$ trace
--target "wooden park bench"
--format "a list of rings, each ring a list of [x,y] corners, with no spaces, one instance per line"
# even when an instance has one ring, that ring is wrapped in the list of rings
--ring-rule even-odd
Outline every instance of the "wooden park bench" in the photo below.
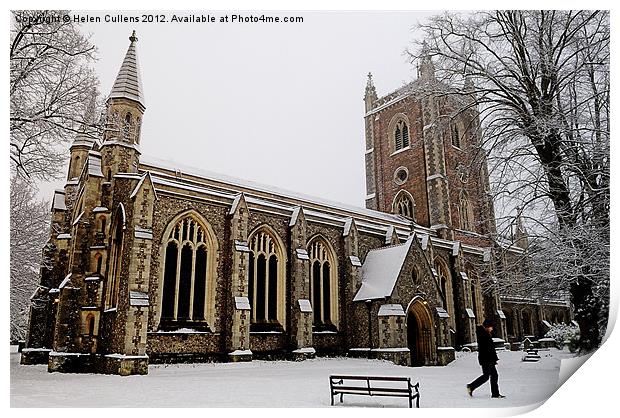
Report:
[[[340,402],[342,403],[344,394],[358,395],[377,396],[405,397],[409,399],[409,407],[412,408],[412,403],[415,398],[416,402],[416,408],[419,408],[419,382],[412,386],[410,377],[363,376],[339,375],[330,375],[331,405],[334,406],[334,396],[340,395]],[[400,386],[397,384],[387,384],[390,382],[403,382]]]

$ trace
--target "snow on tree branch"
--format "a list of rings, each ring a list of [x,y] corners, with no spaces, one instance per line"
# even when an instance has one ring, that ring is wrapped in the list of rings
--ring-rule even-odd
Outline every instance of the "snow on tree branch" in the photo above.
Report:
[[[79,31],[76,23],[50,18],[65,13],[58,11],[13,11],[10,41],[10,145],[11,170],[20,176],[31,180],[46,180],[57,178],[65,157],[65,150],[61,145],[65,144],[79,132],[94,133],[94,127],[88,123],[87,111],[93,94],[97,89],[98,81],[92,68],[95,57],[95,47]]]
[[[609,13],[605,11],[491,11],[468,13],[444,13],[418,25],[427,39],[408,52],[413,60],[432,59],[436,80],[427,93],[438,96],[456,93],[474,100],[464,100],[460,112],[468,112],[473,105],[480,113],[480,153],[487,156],[494,206],[498,213],[497,239],[501,249],[498,261],[507,266],[497,283],[503,293],[525,295],[529,297],[552,297],[569,292],[580,329],[580,349],[587,351],[599,346],[607,319],[609,279],[609,227],[610,177],[609,140],[610,50]],[[528,225],[530,241],[527,251],[513,251],[514,215],[515,209]]]

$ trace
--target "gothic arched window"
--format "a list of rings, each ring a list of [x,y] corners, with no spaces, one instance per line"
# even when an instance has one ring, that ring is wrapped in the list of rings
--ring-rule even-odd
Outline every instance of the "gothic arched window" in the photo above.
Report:
[[[102,234],[105,234],[106,224],[106,218],[105,216],[101,216],[99,219],[100,223],[100,231],[98,231]]]
[[[308,249],[308,253],[310,261],[310,272],[309,276],[311,304],[313,309],[314,321],[315,328],[331,328],[335,330],[338,323],[338,291],[336,259],[334,255],[333,251],[322,237],[316,237],[309,242]]]
[[[452,285],[452,279],[449,270],[446,265],[445,262],[438,258],[436,258],[434,263],[435,267],[438,277],[438,281],[440,285],[441,292],[443,293],[443,306],[449,315],[450,316],[449,321],[450,325],[454,328],[455,327],[454,306],[454,301]]]
[[[101,274],[102,268],[102,262],[103,258],[101,254],[97,253],[95,256],[96,268],[96,272],[97,274]]]
[[[92,336],[94,336],[95,330],[95,319],[93,314],[88,314],[87,318],[86,319],[86,327],[87,335]]]
[[[409,136],[409,130],[407,125],[404,120],[399,120],[396,124],[394,132],[394,137],[395,151],[408,147],[410,143]]]
[[[458,207],[460,228],[463,230],[472,230],[472,216],[467,192],[461,191],[459,198],[459,203]]]
[[[284,310],[283,301],[284,293],[283,278],[284,274],[283,270],[285,262],[281,247],[274,235],[268,229],[264,228],[253,233],[249,240],[250,244],[249,269],[249,291],[248,295],[251,307],[251,329],[256,331],[261,330],[282,330],[284,323]]]
[[[405,217],[412,219],[414,219],[415,211],[415,207],[414,202],[412,198],[407,192],[401,191],[396,197],[394,201],[393,208],[393,212]]]
[[[215,255],[216,250],[213,237],[205,224],[189,213],[176,221],[172,226],[167,228],[167,234],[164,246],[164,267],[162,296],[161,303],[161,322],[163,327],[187,324],[193,327],[208,327],[207,321],[212,320],[213,291]]]

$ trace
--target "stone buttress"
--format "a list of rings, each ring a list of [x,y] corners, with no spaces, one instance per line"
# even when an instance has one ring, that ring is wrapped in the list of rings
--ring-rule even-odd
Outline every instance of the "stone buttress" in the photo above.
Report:
[[[248,275],[250,250],[248,244],[248,229],[249,211],[244,193],[240,193],[235,199],[229,212],[229,246],[231,250],[230,285],[230,301],[232,305],[229,336],[226,341],[226,348],[230,361],[252,361],[252,353],[250,349],[250,331],[251,309],[248,297]]]
[[[290,289],[290,299],[291,303],[290,312],[290,341],[293,358],[298,360],[314,356],[316,350],[312,347],[313,341],[312,337],[313,315],[312,307],[309,298],[309,257],[307,249],[306,221],[303,209],[300,205],[294,210],[289,223],[290,243],[289,247],[290,271],[291,282]]]

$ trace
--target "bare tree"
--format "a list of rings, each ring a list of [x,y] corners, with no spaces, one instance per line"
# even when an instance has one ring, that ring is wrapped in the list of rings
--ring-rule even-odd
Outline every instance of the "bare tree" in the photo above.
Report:
[[[89,126],[84,122],[92,93],[97,89],[98,81],[91,66],[95,58],[95,48],[88,39],[79,32],[77,25],[71,21],[65,22],[63,17],[67,12],[53,11],[13,11],[10,41],[10,119],[11,169],[20,176],[31,180],[48,180],[58,177],[66,154],[65,149],[59,146],[71,140],[77,132],[90,132]]]
[[[417,59],[431,56],[436,67],[437,94],[445,93],[447,85],[462,85],[456,93],[473,96],[476,100],[463,102],[480,110],[483,138],[482,145],[488,157],[496,204],[530,214],[530,224],[538,236],[528,255],[541,263],[531,263],[528,279],[534,286],[550,285],[570,291],[575,317],[580,327],[580,349],[588,352],[600,344],[602,336],[599,326],[607,321],[609,270],[609,15],[606,11],[496,11],[465,14],[445,14],[437,16],[420,25],[426,36],[426,44],[411,56]],[[499,221],[499,227],[510,227],[510,222]]]
[[[31,296],[37,287],[41,257],[41,250],[49,236],[49,208],[47,202],[41,202],[36,199],[36,190],[29,183],[15,175],[11,177],[10,194],[10,299],[11,306],[10,321],[10,333],[12,339],[23,339],[25,335]]]

